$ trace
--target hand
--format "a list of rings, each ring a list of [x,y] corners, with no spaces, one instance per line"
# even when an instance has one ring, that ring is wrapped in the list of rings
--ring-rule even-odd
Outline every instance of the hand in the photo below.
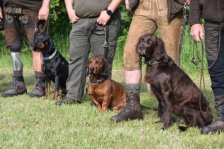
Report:
[[[42,6],[39,11],[38,15],[38,19],[41,20],[47,20],[48,19],[49,11],[49,7],[47,6]]]
[[[111,16],[107,14],[106,10],[102,10],[104,11],[101,11],[100,15],[97,20],[97,23],[101,25],[105,26],[109,20]]]
[[[190,0],[186,0],[186,4],[189,5],[190,5]]]
[[[0,19],[4,18],[3,17],[3,15],[1,7],[0,8]]]
[[[130,7],[129,2],[128,0],[125,0],[125,5],[127,10],[131,11]]]
[[[79,20],[79,16],[78,18],[77,16],[74,9],[69,9],[68,11],[67,9],[68,16],[70,20],[71,23],[74,23],[78,21]]]
[[[203,38],[204,40],[204,30],[202,25],[200,24],[195,24],[191,26],[191,28],[190,33],[194,40],[198,42],[200,42]]]

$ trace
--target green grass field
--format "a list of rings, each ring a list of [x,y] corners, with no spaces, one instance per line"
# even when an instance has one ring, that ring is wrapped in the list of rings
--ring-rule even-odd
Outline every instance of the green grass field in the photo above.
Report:
[[[90,106],[90,101],[89,97],[85,95],[82,104],[78,105],[64,105],[60,107],[56,106],[54,101],[50,99],[40,98],[31,98],[27,95],[22,95],[17,97],[7,98],[0,97],[0,149],[6,149],[13,148],[17,149],[36,148],[64,148],[93,149],[169,149],[202,149],[206,148],[213,149],[219,149],[224,148],[224,133],[218,134],[201,135],[198,128],[190,128],[184,132],[179,131],[177,123],[165,131],[161,131],[162,123],[153,123],[158,120],[156,109],[157,105],[157,101],[154,96],[148,93],[143,81],[142,80],[141,100],[141,104],[150,108],[144,110],[144,120],[139,121],[137,120],[116,124],[110,121],[110,117],[117,112],[109,111],[102,113],[98,112],[95,108]],[[11,86],[11,79],[12,71],[9,51],[0,46],[0,94]],[[192,57],[192,42],[188,35],[186,35],[181,55],[181,66],[199,86],[200,75],[199,71],[192,65],[190,61]],[[114,61],[113,70],[113,79],[121,83],[124,83],[122,61],[123,48],[125,37],[121,36],[119,39],[117,53]],[[24,76],[28,92],[31,91],[34,80],[32,68],[30,52],[25,46],[22,53],[22,60],[24,63]],[[68,57],[68,41],[68,37],[53,37],[59,52],[60,50],[67,59]],[[205,73],[206,83],[206,93],[208,93],[210,105],[214,114],[214,104],[212,92],[210,88],[210,81],[207,73]],[[1,39],[0,44],[4,44]]]
[[[223,148],[224,144],[223,140],[224,134],[201,135],[198,128],[190,128],[184,132],[179,131],[177,124],[175,124],[167,130],[161,131],[162,125],[161,123],[153,123],[158,119],[155,108],[157,107],[157,102],[154,96],[148,93],[148,92],[143,82],[142,86],[141,99],[141,104],[150,108],[144,110],[144,120],[139,121],[137,120],[116,124],[110,121],[110,117],[117,112],[108,111],[104,113],[98,112],[95,108],[90,106],[90,101],[89,97],[85,96],[82,104],[78,105],[64,105],[60,107],[55,105],[55,101],[43,98],[31,98],[27,95],[22,95],[17,97],[7,98],[0,97],[0,148],[17,148],[69,148],[98,149],[100,148],[105,149],[107,148],[120,149],[128,148],[139,149],[157,148],[160,149],[196,149],[205,148],[218,149]],[[0,68],[0,93],[10,87],[11,77],[11,68],[4,67],[6,68]],[[32,88],[34,79],[32,69],[29,65],[25,66],[25,81],[29,92]],[[123,72],[121,68],[113,70],[113,79],[123,83]],[[206,91],[209,95],[210,102],[213,110],[214,104],[211,89],[209,88],[210,82],[206,74]],[[198,75],[193,75],[192,78],[198,85],[199,79]]]

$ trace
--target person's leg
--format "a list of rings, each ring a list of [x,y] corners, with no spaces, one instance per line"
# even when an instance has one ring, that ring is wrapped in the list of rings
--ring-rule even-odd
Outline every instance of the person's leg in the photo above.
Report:
[[[8,14],[7,12],[3,12],[5,13],[5,18],[6,18],[4,22],[5,24],[5,30],[4,28],[5,34],[5,39],[6,47],[7,47],[11,50],[11,54],[13,67],[13,81],[12,86],[9,90],[5,91],[2,95],[4,97],[15,96],[26,93],[27,92],[24,81],[23,74],[23,66],[22,62],[20,58],[20,50],[22,46],[22,41],[23,35],[20,31],[21,29],[20,22],[18,18],[18,17],[11,15],[13,14]]]
[[[92,54],[93,52],[93,56],[105,56],[105,57],[107,61],[110,64],[110,68],[107,73],[110,79],[112,75],[112,69],[113,59],[116,51],[117,39],[120,27],[120,12],[118,11],[116,11],[113,15],[111,19],[106,26],[106,28],[102,26],[96,26],[93,31],[90,39]],[[107,46],[105,49],[104,47],[105,42],[107,42]],[[105,37],[105,33],[107,34]]]
[[[88,19],[80,19],[79,21],[74,24],[73,23],[72,29],[70,33],[70,47],[69,70],[69,74],[66,85],[67,93],[64,98],[60,99],[61,100],[56,101],[56,105],[69,104],[77,103],[81,103],[82,97],[83,97],[84,89],[86,81],[86,66],[88,58],[89,48],[90,50],[88,35],[87,31],[88,27]]]
[[[215,132],[224,131],[224,66],[224,25],[221,32],[220,27],[221,29],[221,27],[219,23],[218,24],[212,23],[207,22],[205,26],[206,51],[208,63],[208,66],[212,66],[210,67],[209,72],[212,84],[212,89],[215,96],[215,107],[217,115],[217,117],[215,121],[211,124],[202,128],[201,131],[202,134],[206,134],[211,132]],[[219,47],[219,39],[221,39],[220,48]],[[220,38],[219,34],[220,35],[222,36]]]
[[[168,18],[166,14],[160,13],[159,13],[160,11],[158,9],[158,17],[156,22],[157,22],[159,33],[160,38],[164,41],[165,47],[167,53],[174,61],[178,66],[180,63],[180,53],[179,48],[181,39],[179,38],[183,38],[181,36],[182,15],[182,13],[180,13],[170,22],[168,22]],[[160,2],[164,2],[166,1],[162,1]],[[164,5],[159,5],[162,6]],[[166,9],[165,7],[164,9]]]
[[[31,10],[24,9],[24,13],[23,16],[20,16],[21,24],[23,25],[28,41],[29,45],[32,50],[32,58],[33,68],[35,75],[35,82],[32,91],[29,93],[30,97],[40,97],[45,96],[45,75],[42,71],[42,53],[40,52],[33,51],[33,46],[34,48],[33,41],[36,28],[36,24],[37,12],[35,12]]]
[[[126,106],[124,110],[123,110],[119,113],[111,118],[111,120],[115,122],[119,122],[134,119],[142,119],[143,117],[142,111],[141,111],[139,94],[140,92],[140,86],[142,74],[141,73],[141,62],[139,56],[136,51],[136,45],[139,39],[139,37],[145,34],[150,33],[154,33],[156,29],[155,22],[148,17],[144,16],[140,16],[134,15],[130,26],[124,50],[124,56],[125,78],[126,100]]]

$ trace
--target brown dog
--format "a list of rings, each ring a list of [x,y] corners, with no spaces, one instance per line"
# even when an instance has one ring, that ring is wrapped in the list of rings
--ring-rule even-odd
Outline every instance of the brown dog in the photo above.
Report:
[[[145,58],[145,63],[147,64],[147,68],[145,78],[146,83],[150,83],[151,89],[158,101],[158,114],[163,124],[164,128],[168,128],[172,121],[172,113],[182,120],[180,121],[189,126],[195,126],[202,127],[211,123],[212,121],[212,116],[208,101],[203,95],[199,88],[195,84],[185,72],[178,67],[170,57],[166,54],[163,41],[159,38],[155,36],[150,34],[146,34],[141,37],[138,42],[136,50],[139,55]]]
[[[96,106],[99,111],[103,112],[108,109],[108,108],[112,110],[119,111],[125,107],[126,103],[125,91],[124,87],[120,84],[108,78],[107,71],[109,67],[109,65],[104,57],[100,56],[101,57],[95,57],[90,59],[88,63],[89,83],[88,81],[87,88],[87,92],[91,97]]]

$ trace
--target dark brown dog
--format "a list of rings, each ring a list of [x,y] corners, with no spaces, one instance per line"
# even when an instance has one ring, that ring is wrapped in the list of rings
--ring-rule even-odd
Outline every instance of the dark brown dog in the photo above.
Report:
[[[202,127],[211,123],[212,121],[212,116],[208,101],[207,100],[199,89],[185,72],[178,67],[170,57],[166,54],[163,41],[159,38],[150,34],[141,36],[139,40],[136,47],[137,53],[141,56],[145,58],[145,63],[147,64],[147,68],[145,78],[146,83],[150,83],[151,89],[158,101],[158,114],[163,124],[164,128],[168,128],[172,121],[172,114],[176,115],[185,125],[190,126],[195,126]]]
[[[54,82],[54,94],[53,99],[55,99],[58,97],[59,93],[60,90],[63,95],[67,94],[66,93],[66,82],[68,75],[68,63],[66,59],[57,51],[55,46],[53,42],[47,34],[40,33],[36,33],[34,37],[34,51],[37,51],[42,52],[43,56],[43,62],[42,69],[46,76],[46,89],[45,94],[46,92],[46,97],[49,97],[50,95],[50,91],[51,81]]]
[[[100,56],[101,57],[95,57],[90,59],[88,63],[89,83],[88,81],[87,88],[87,92],[91,97],[97,108],[100,112],[103,112],[108,109],[118,111],[122,110],[125,106],[126,104],[125,91],[124,87],[120,84],[108,78],[107,71],[109,67],[109,65],[104,57]]]

